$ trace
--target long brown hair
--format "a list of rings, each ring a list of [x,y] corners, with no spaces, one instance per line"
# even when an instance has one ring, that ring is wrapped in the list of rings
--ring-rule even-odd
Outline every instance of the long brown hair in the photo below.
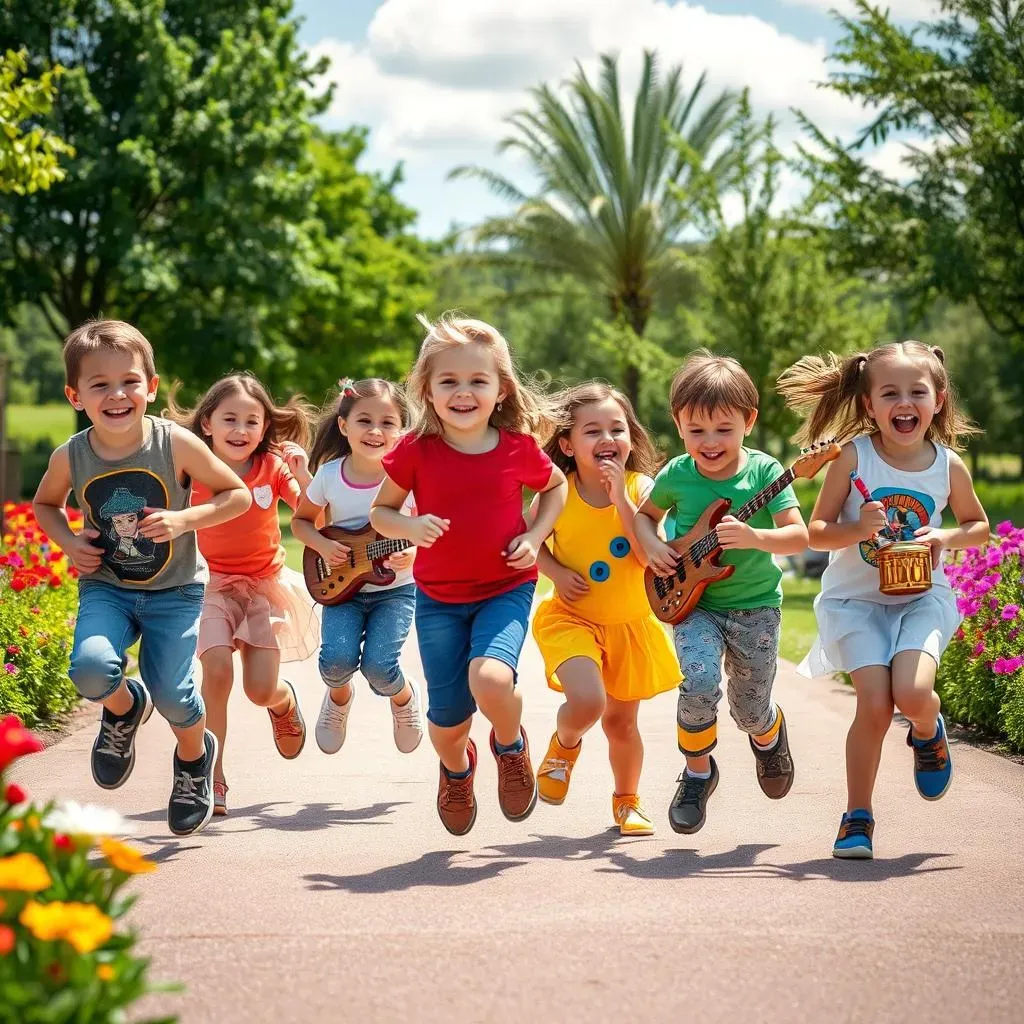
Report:
[[[401,388],[389,381],[379,378],[370,378],[359,381],[340,380],[338,396],[323,409],[310,453],[310,468],[313,473],[323,464],[333,459],[344,457],[352,452],[350,440],[342,433],[338,424],[339,419],[347,419],[356,403],[363,399],[374,397],[391,402],[399,413],[400,423],[403,429],[407,427],[409,421],[407,405]]]
[[[655,475],[662,461],[659,453],[637,416],[629,400],[621,391],[602,381],[588,381],[567,388],[551,397],[557,418],[555,431],[544,446],[544,450],[558,468],[567,475],[577,470],[575,457],[566,455],[559,444],[560,440],[567,437],[576,421],[580,409],[587,405],[598,403],[610,398],[615,400],[622,409],[629,429],[631,452],[625,463],[625,470],[651,476]]]
[[[263,435],[253,454],[261,454],[274,450],[283,442],[292,442],[307,450],[309,445],[314,408],[300,395],[292,396],[284,406],[277,405],[263,384],[252,374],[246,371],[225,376],[212,385],[192,409],[180,407],[176,400],[182,384],[176,383],[168,398],[168,405],[163,411],[163,416],[187,428],[207,443],[212,449],[212,439],[202,427],[221,403],[234,394],[244,394],[258,402],[264,409],[266,425]]]
[[[427,331],[416,361],[408,377],[408,395],[414,411],[415,430],[418,435],[442,434],[442,427],[429,396],[429,381],[434,357],[446,349],[459,345],[480,344],[492,352],[501,386],[507,394],[492,413],[489,421],[491,426],[514,432],[529,434],[542,441],[548,436],[556,421],[550,400],[538,386],[521,378],[514,364],[507,341],[497,329],[483,321],[459,317],[447,312],[433,324],[421,316],[416,317]]]
[[[885,343],[867,352],[858,352],[841,359],[832,352],[826,358],[805,355],[778,378],[778,390],[788,405],[804,417],[804,423],[793,439],[804,445],[833,435],[840,444],[860,435],[877,432],[877,424],[867,414],[864,399],[870,394],[873,370],[887,360],[905,359],[927,368],[937,393],[945,393],[944,405],[934,416],[926,435],[928,439],[955,450],[963,448],[962,439],[982,432],[960,410],[944,364],[944,352],[937,346],[928,346],[917,340]]]

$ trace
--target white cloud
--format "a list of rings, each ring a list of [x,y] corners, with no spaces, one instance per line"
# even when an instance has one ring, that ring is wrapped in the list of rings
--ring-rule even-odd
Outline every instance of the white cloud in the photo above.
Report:
[[[939,9],[938,0],[872,0],[874,6],[889,10],[894,19],[898,21],[908,21],[927,20],[933,18]],[[848,16],[857,13],[856,6],[853,0],[783,0],[784,3],[790,6],[816,9],[826,13],[835,12]]]
[[[510,172],[511,165],[496,158],[493,146],[505,133],[504,116],[529,103],[527,89],[542,82],[557,83],[572,73],[577,60],[591,73],[601,52],[618,51],[623,81],[634,82],[644,48],[658,50],[663,67],[682,62],[686,89],[706,70],[708,99],[724,88],[749,88],[758,115],[774,112],[780,121],[779,143],[790,145],[800,133],[789,108],[799,108],[829,134],[845,135],[864,122],[859,106],[818,84],[827,78],[825,42],[796,39],[758,16],[715,14],[689,1],[671,5],[663,0],[520,0],[514,5],[498,0],[385,0],[375,13],[364,41],[357,44],[326,39],[312,47],[312,54],[329,56],[336,93],[326,120],[328,125],[369,124],[372,130],[369,158],[378,167],[404,159],[409,183],[404,195],[424,212],[421,228],[435,234],[453,218],[469,222],[478,216],[484,193],[465,183],[443,185],[446,169],[463,162],[481,163]]]
[[[939,142],[938,138],[905,140],[890,139],[877,149],[867,158],[866,163],[874,169],[879,171],[887,177],[896,181],[905,181],[913,177],[915,172],[907,161],[915,150],[927,153],[934,151]]]

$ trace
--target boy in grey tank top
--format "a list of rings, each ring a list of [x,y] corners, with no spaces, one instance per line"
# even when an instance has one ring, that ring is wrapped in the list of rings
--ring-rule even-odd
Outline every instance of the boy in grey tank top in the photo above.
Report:
[[[93,423],[54,452],[32,503],[38,520],[48,537],[63,549],[79,571],[79,606],[69,673],[81,696],[104,706],[90,761],[95,782],[105,789],[119,788],[135,766],[135,735],[156,706],[177,736],[167,822],[173,834],[188,835],[203,827],[213,814],[212,773],[217,751],[215,736],[205,728],[205,709],[192,675],[207,569],[197,549],[194,531],[233,519],[245,511],[252,500],[246,487],[196,436],[171,423],[146,414],[156,397],[158,382],[151,345],[135,327],[119,321],[91,321],[71,332],[64,345],[68,400]],[[72,489],[86,522],[80,535],[72,533],[64,510]],[[124,677],[127,649],[140,639],[140,680]],[[209,502],[189,508],[192,478],[213,491]]]

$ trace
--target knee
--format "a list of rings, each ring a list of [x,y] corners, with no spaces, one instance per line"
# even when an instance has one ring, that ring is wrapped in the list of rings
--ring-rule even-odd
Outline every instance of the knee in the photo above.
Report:
[[[594,723],[602,719],[606,709],[606,699],[603,691],[594,690],[594,692],[574,695],[571,704],[572,709],[576,717]]]
[[[938,711],[939,700],[933,689],[927,688],[908,688],[901,690],[894,690],[894,700],[895,706],[907,719],[914,719]]]
[[[687,662],[681,666],[683,677],[679,685],[680,700],[690,697],[715,698],[720,697],[721,674],[720,665],[704,660],[695,660]]]
[[[474,699],[481,707],[506,697],[514,687],[514,674],[511,667],[492,659],[485,659],[470,666],[469,675],[469,686]]]
[[[330,687],[340,687],[348,683],[359,667],[358,656],[354,657],[338,652],[332,652],[323,647],[319,659],[319,671],[324,682]]]
[[[222,647],[213,649],[204,654],[201,658],[203,685],[203,691],[222,691],[231,689],[233,681],[233,666],[230,649]]]
[[[885,735],[892,721],[894,709],[894,702],[890,696],[874,695],[869,698],[859,697],[856,710],[856,721],[876,735]]]
[[[378,661],[368,661],[364,658],[361,668],[362,673],[373,691],[380,696],[391,697],[401,692],[405,684],[404,678],[400,668],[397,663],[386,663]]]
[[[171,691],[160,687],[149,687],[156,711],[174,728],[185,729],[195,725],[205,717],[205,704],[198,690],[191,679]]]
[[[264,679],[252,680],[254,679],[243,678],[243,689],[248,700],[258,707],[267,707],[277,702],[278,681],[274,679],[270,680]]]
[[[123,662],[122,658],[107,638],[102,636],[92,636],[84,639],[73,651],[69,671],[69,675],[80,695],[89,701],[99,701],[111,695],[119,686],[123,673]]]
[[[606,715],[602,720],[602,728],[609,741],[620,742],[628,742],[639,738],[639,733],[635,715],[615,715]]]

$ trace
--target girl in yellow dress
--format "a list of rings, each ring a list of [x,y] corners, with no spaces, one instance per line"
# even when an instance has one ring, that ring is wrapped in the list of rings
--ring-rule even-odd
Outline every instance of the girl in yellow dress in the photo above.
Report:
[[[569,480],[567,502],[538,558],[538,568],[554,583],[554,592],[537,607],[532,631],[543,657],[549,686],[566,694],[546,755],[537,772],[539,797],[552,805],[564,802],[584,734],[600,719],[608,741],[615,788],[612,801],[614,819],[623,835],[650,835],[655,830],[637,795],[643,759],[643,744],[637,728],[638,702],[677,687],[680,680],[679,664],[666,631],[649,608],[643,581],[645,556],[633,533],[633,516],[648,494],[658,462],[657,452],[624,394],[606,384],[593,381],[575,386],[559,395],[560,427],[544,449]]]

